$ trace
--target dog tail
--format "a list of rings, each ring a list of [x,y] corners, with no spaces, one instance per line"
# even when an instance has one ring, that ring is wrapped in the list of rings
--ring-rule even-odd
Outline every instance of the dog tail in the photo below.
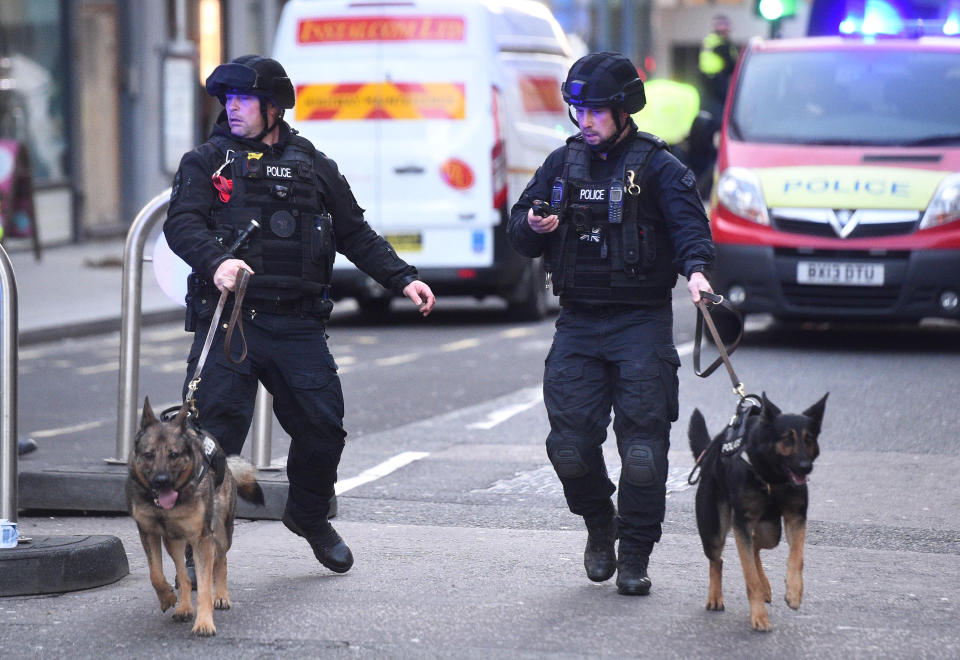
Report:
[[[265,502],[263,490],[256,479],[256,470],[251,464],[241,457],[237,455],[232,455],[227,458],[227,463],[232,474],[237,484],[237,492],[240,497],[245,500],[259,506],[263,506]]]
[[[688,431],[688,437],[691,449],[695,459],[700,457],[700,456],[710,443],[710,438],[704,417],[698,409],[694,409],[689,422]]]

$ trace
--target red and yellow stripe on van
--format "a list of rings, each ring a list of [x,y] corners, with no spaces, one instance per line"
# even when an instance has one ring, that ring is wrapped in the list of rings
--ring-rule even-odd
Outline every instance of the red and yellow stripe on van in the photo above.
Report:
[[[412,83],[378,82],[371,83],[310,84],[298,86],[295,116],[296,121],[319,120],[359,120],[382,119],[406,120],[423,119],[465,119],[465,87],[463,83]]]
[[[374,41],[463,41],[465,33],[465,20],[459,16],[396,16],[392,17],[342,17],[301,19],[297,26],[297,42],[303,44],[332,43]]]

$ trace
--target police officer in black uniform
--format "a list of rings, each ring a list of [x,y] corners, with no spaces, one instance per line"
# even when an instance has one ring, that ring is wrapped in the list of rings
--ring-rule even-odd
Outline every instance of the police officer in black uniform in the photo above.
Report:
[[[282,521],[294,533],[306,538],[320,563],[339,574],[351,569],[353,554],[327,520],[346,434],[342,424],[344,402],[336,364],[327,347],[325,327],[333,306],[329,293],[332,264],[337,250],[387,288],[412,300],[426,317],[436,303],[431,289],[364,220],[363,212],[335,163],[282,121],[284,110],[294,107],[294,89],[281,64],[271,59],[249,54],[217,67],[206,81],[206,91],[225,106],[208,141],[185,155],[175,176],[164,233],[172,249],[192,267],[187,296],[187,329],[196,333],[189,357],[184,393],[197,364],[221,290],[233,290],[241,267],[253,273],[241,306],[248,356],[238,365],[227,359],[223,349],[224,332],[217,333],[195,395],[199,425],[218,439],[227,454],[239,454],[250,426],[259,380],[273,396],[275,415],[291,438],[287,466],[289,490]],[[228,251],[237,242],[243,242],[234,255]]]
[[[652,586],[646,568],[654,543],[660,539],[664,511],[670,424],[678,417],[678,355],[673,343],[671,293],[679,273],[685,275],[692,300],[698,302],[701,290],[712,291],[704,273],[715,257],[707,219],[691,172],[670,153],[661,139],[638,131],[630,116],[645,106],[644,86],[630,60],[618,53],[594,53],[577,60],[560,90],[580,131],[547,157],[512,209],[508,235],[516,251],[531,258],[543,256],[561,304],[554,340],[545,362],[544,397],[551,429],[546,442],[548,455],[561,482],[569,509],[584,518],[589,533],[583,561],[589,579],[603,582],[617,572],[618,593],[645,596]],[[610,498],[616,489],[609,477],[602,452],[611,409],[622,467],[616,508]]]

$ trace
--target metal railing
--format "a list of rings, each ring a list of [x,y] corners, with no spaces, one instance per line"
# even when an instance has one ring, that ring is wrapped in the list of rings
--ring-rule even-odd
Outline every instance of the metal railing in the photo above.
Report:
[[[6,251],[0,245],[0,296],[2,303],[0,322],[0,518],[16,523],[18,508],[17,401],[18,357],[18,299],[15,275]]]
[[[129,229],[124,249],[123,266],[120,356],[119,361],[118,412],[116,452],[114,457],[105,459],[108,464],[126,464],[134,441],[137,425],[141,318],[143,275],[143,263],[151,259],[144,256],[146,241],[157,222],[164,217],[172,189],[168,188],[145,205],[137,215]],[[254,466],[261,470],[280,469],[271,465],[272,397],[260,383],[254,415],[252,452]]]

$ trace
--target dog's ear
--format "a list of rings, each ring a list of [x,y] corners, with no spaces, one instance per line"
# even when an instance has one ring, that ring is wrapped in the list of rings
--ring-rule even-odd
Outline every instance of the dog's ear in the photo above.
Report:
[[[765,391],[761,394],[762,402],[761,410],[763,417],[766,421],[771,421],[781,414],[781,410],[767,398]]]
[[[827,392],[821,399],[802,413],[805,416],[811,419],[811,431],[817,434],[820,432],[822,420],[825,409],[826,402],[829,392]]]
[[[142,414],[140,428],[142,430],[153,424],[157,423],[157,419],[149,402],[149,397],[145,397]]]
[[[172,420],[174,424],[182,434],[186,430],[187,411],[187,405],[182,405],[175,418]]]

